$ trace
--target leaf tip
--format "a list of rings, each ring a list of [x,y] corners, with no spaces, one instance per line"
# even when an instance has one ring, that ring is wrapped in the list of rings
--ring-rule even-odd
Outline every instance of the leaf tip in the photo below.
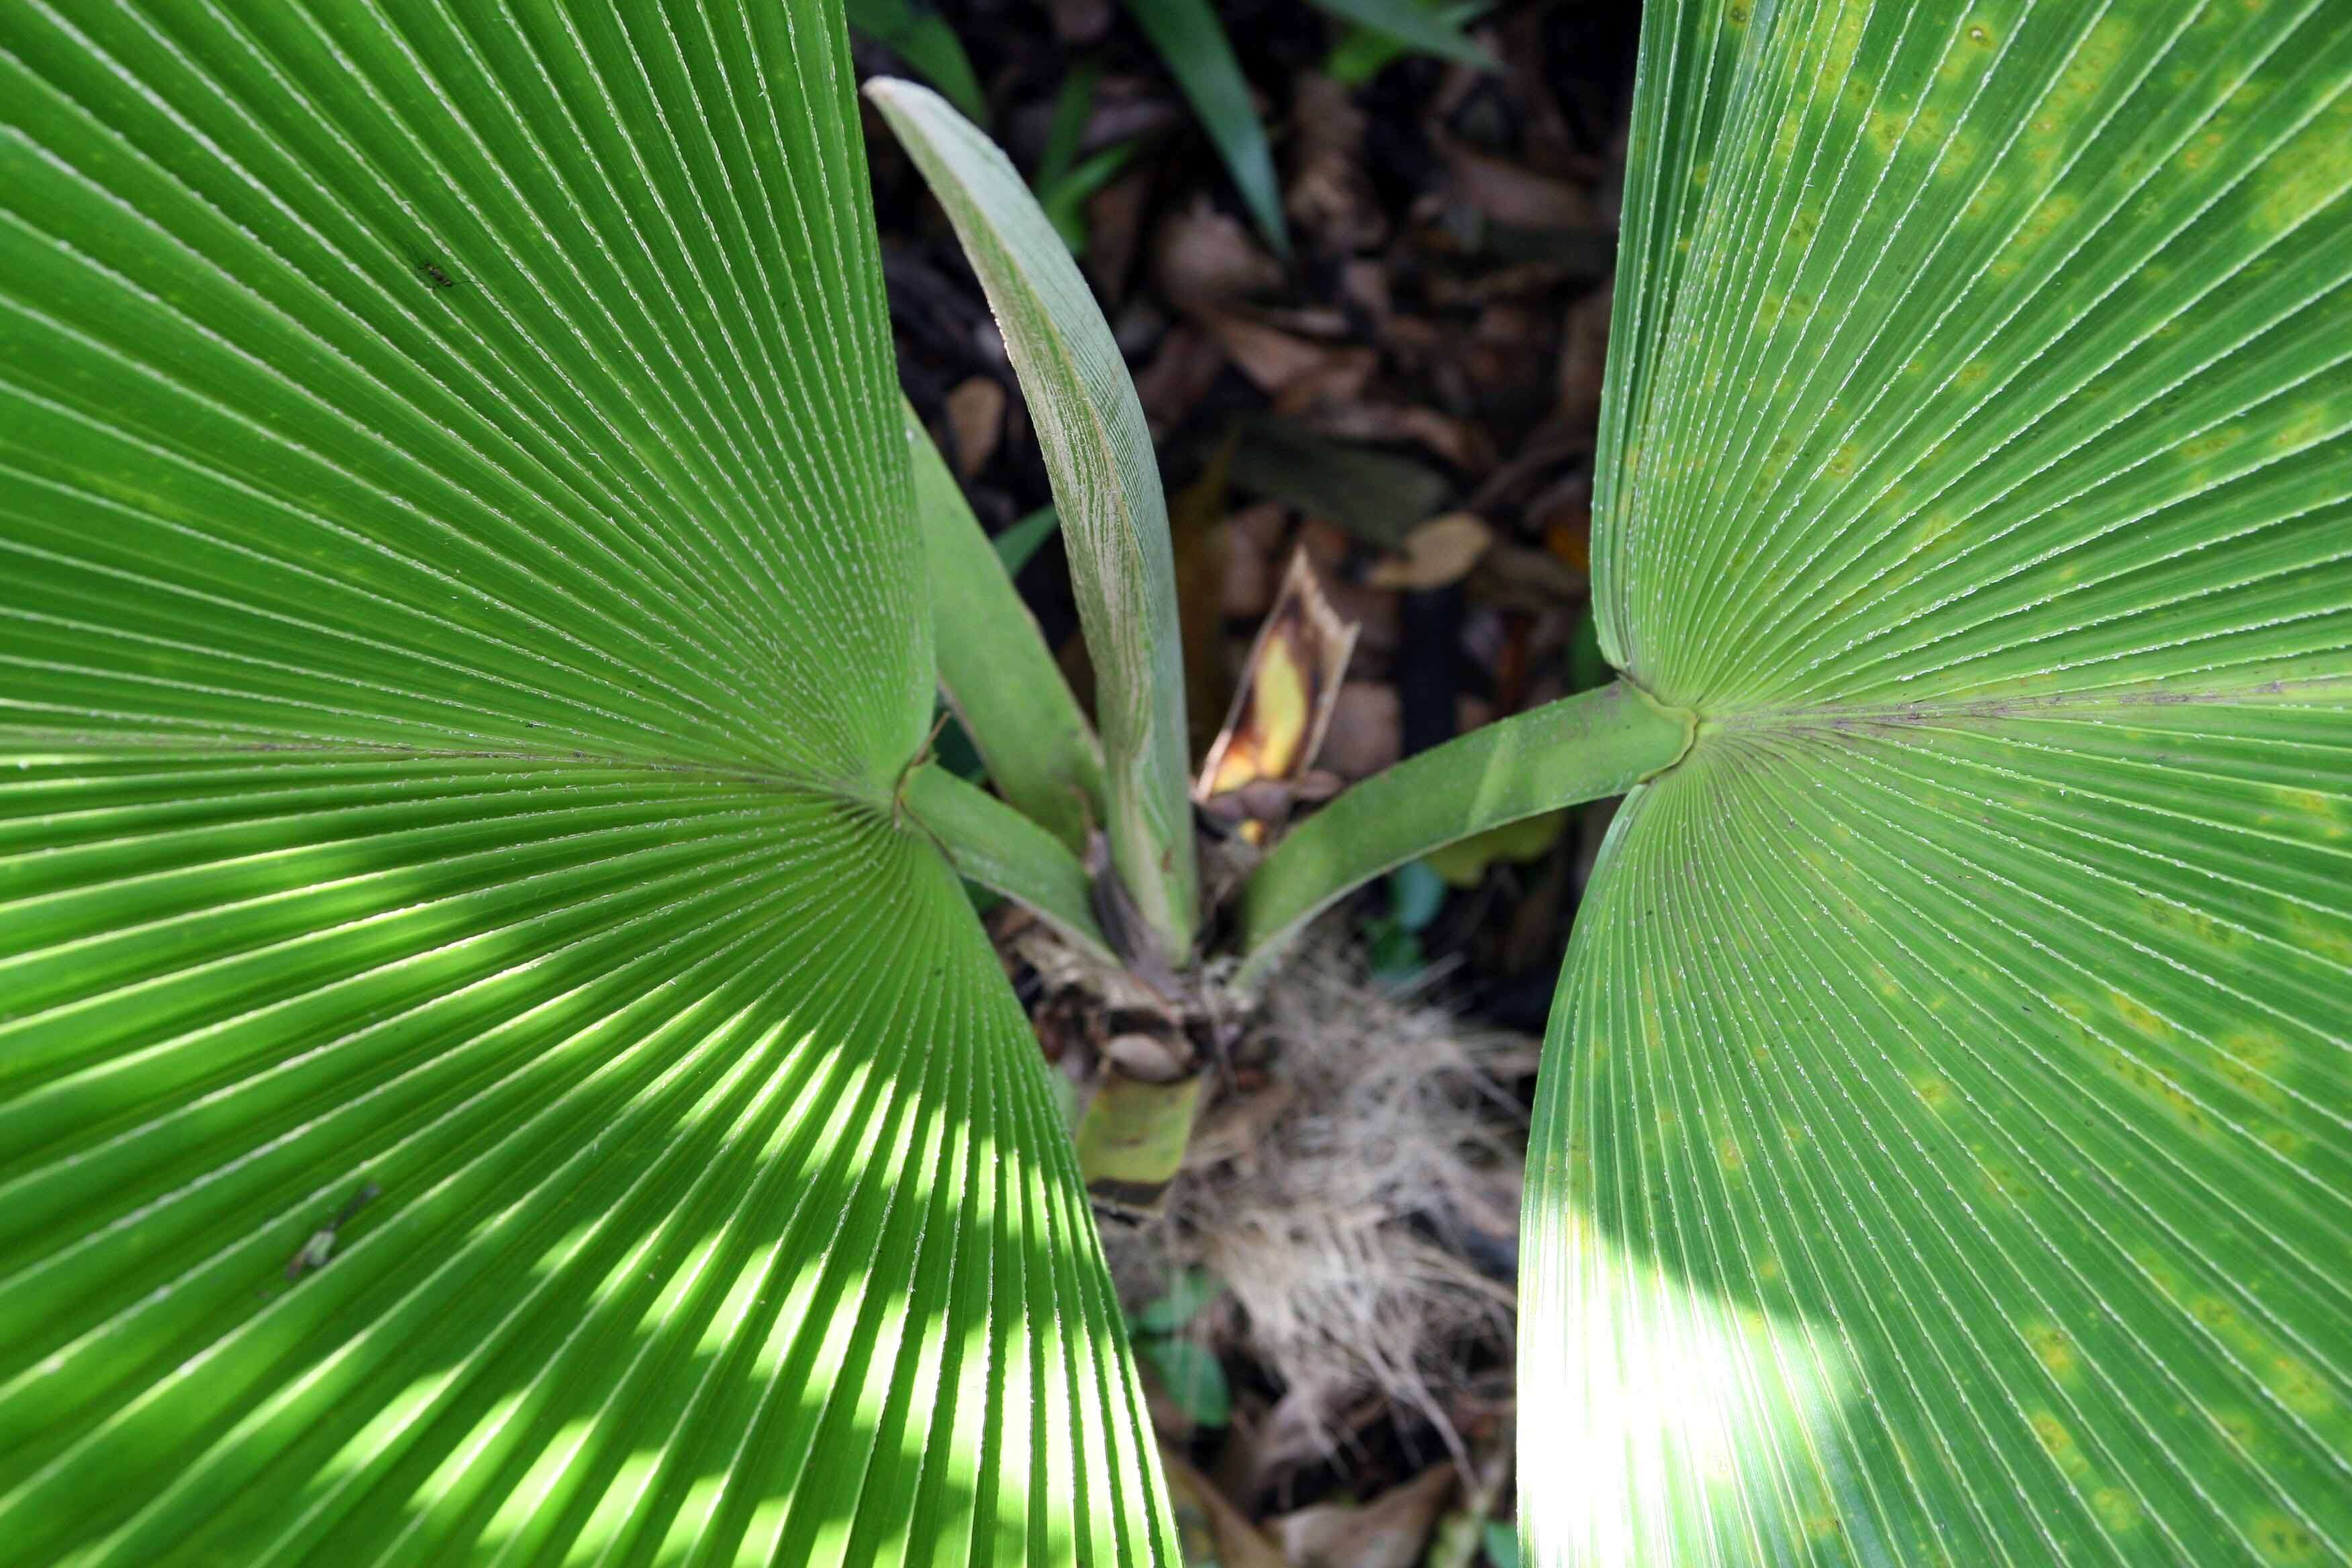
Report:
[[[938,93],[919,83],[908,79],[884,76],[877,76],[868,79],[860,89],[863,96],[887,115],[896,110],[919,106],[926,99],[944,109],[952,109]]]

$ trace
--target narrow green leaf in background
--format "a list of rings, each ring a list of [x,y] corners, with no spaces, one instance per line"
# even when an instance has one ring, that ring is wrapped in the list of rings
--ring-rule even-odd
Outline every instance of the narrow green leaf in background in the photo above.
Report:
[[[1059,529],[1059,512],[1049,503],[1017,521],[990,541],[1009,579],[1016,578],[1043,546]]]
[[[986,125],[990,118],[986,99],[968,55],[953,27],[934,11],[918,7],[913,0],[845,0],[850,26],[898,53],[912,68],[976,123]]]
[[[1153,44],[1218,151],[1256,227],[1277,256],[1286,258],[1292,254],[1282,204],[1281,188],[1269,149],[1266,130],[1212,0],[1127,0],[1127,10]]]
[[[1182,1329],[1225,1289],[1223,1281],[1209,1270],[1194,1268],[1183,1270],[1171,1280],[1166,1293],[1137,1310],[1133,1316],[1134,1326],[1143,1332],[1171,1333]]]
[[[2352,1560],[2352,15],[2342,4],[1652,0],[1645,16],[1592,550],[1604,647],[1634,683],[1699,719],[1688,757],[1634,793],[1616,818],[1580,916],[1546,1054],[1530,1152],[1522,1286],[1519,1508],[1534,1563],[2305,1563]]]
[[[1045,190],[1066,176],[1077,163],[1094,107],[1102,68],[1099,56],[1087,55],[1068,69],[1055,93],[1045,140],[1038,159],[1034,184],[1043,205]]]
[[[884,79],[864,89],[890,123],[946,210],[995,312],[1039,435],[1064,531],[1084,634],[1096,673],[1096,705],[1104,746],[1108,837],[1113,863],[1167,963],[1182,963],[1190,954],[1196,923],[1198,872],[1192,837],[1181,655],[1166,506],[1150,433],[1118,347],[1077,267],[1003,153],[936,95],[910,82]]]
[[[1309,0],[1318,10],[1386,36],[1413,51],[1491,71],[1499,68],[1493,57],[1465,36],[1458,25],[1418,0]]]
[[[833,5],[297,8],[256,0],[223,10],[0,8],[0,1558],[27,1563],[1135,1562],[1175,1553],[1136,1375],[1044,1064],[955,876],[892,797],[932,715],[930,627],[843,24]]]
[[[1184,1338],[1153,1336],[1139,1341],[1139,1352],[1153,1366],[1165,1388],[1183,1414],[1198,1426],[1223,1427],[1231,1418],[1231,1389],[1221,1363],[1206,1346]]]
[[[1055,96],[1053,113],[1032,184],[1042,210],[1076,257],[1085,255],[1089,239],[1085,205],[1090,197],[1118,176],[1143,148],[1140,137],[1099,149],[1082,160],[1080,156],[1102,68],[1098,57],[1088,56],[1068,72]]]
[[[1143,150],[1145,142],[1139,138],[1111,145],[1080,162],[1054,183],[1039,184],[1038,198],[1045,216],[1073,256],[1084,257],[1089,242],[1086,204],[1094,195],[1117,178]]]
[[[1426,861],[1416,859],[1400,865],[1389,875],[1389,893],[1391,917],[1406,931],[1415,932],[1424,930],[1436,916],[1446,895],[1446,883]]]
[[[1323,68],[1325,74],[1349,87],[1364,86],[1390,66],[1417,52],[1391,33],[1360,25],[1351,25],[1328,53]],[[1457,31],[1494,8],[1494,0],[1416,0],[1422,9],[1440,25]]]

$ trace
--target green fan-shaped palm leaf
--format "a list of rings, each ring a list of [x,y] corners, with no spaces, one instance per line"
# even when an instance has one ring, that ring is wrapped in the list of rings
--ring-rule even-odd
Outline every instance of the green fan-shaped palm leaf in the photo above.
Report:
[[[1604,646],[1651,696],[1697,718],[1688,756],[1633,795],[1612,829],[1564,975],[1534,1137],[1522,1352],[1523,1506],[1542,1563],[2318,1563],[2352,1554],[2352,8],[2332,4],[1654,0],[1645,22],[1595,549]]]
[[[929,725],[934,672],[856,117],[836,7],[660,5],[13,7],[0,14],[0,1558],[12,1563],[1141,1561],[1170,1541],[1139,1400],[1070,1153],[1025,1026],[953,876],[895,798]]]

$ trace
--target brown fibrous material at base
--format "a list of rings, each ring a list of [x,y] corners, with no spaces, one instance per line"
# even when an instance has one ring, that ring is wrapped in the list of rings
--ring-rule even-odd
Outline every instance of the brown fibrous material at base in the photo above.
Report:
[[[1223,1088],[1202,1118],[1160,1216],[1139,1227],[1106,1226],[1105,1245],[1128,1304],[1150,1302],[1184,1268],[1206,1268],[1229,1288],[1187,1331],[1229,1360],[1252,1359],[1283,1384],[1291,1411],[1303,1407],[1325,1454],[1338,1455],[1341,1412],[1374,1394],[1387,1398],[1403,1426],[1425,1419],[1460,1453],[1449,1406],[1475,1364],[1510,1363],[1515,1297],[1507,1275],[1516,1237],[1526,1133],[1523,1106],[1501,1086],[1532,1068],[1538,1047],[1527,1037],[1469,1026],[1437,1007],[1392,995],[1371,982],[1361,959],[1327,921],[1272,979],[1237,1055],[1264,1068],[1237,1073],[1240,1090]]]

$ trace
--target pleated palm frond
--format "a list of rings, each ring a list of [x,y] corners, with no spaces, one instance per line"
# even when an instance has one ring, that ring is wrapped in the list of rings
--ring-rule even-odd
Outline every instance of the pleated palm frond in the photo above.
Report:
[[[1634,681],[1699,719],[1690,755],[1633,797],[1615,823],[1564,973],[1534,1140],[1522,1332],[1523,1510],[1542,1563],[2321,1563],[2352,1557],[2352,8],[2330,0],[1653,0],[1645,22],[1594,548],[1605,647]]]
[[[0,1561],[28,1563],[1143,1562],[1171,1540],[1138,1392],[1070,1152],[1024,1019],[953,874],[895,808],[930,717],[934,674],[860,135],[838,7],[823,4],[69,5],[0,10]]]

